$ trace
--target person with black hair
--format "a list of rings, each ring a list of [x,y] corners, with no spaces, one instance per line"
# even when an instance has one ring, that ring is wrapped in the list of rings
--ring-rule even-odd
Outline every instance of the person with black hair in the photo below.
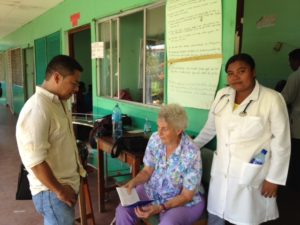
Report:
[[[85,95],[85,100],[87,108],[87,112],[90,112],[91,113],[93,109],[92,94],[92,84],[89,84],[88,86],[87,93]]]
[[[86,90],[85,83],[82,81],[80,81],[79,84],[79,89],[75,96],[76,96],[76,113],[84,114],[88,112],[87,107],[86,101],[85,100],[85,96]],[[82,114],[81,116],[83,116]]]
[[[0,81],[0,99],[2,96],[2,91],[3,93],[2,89],[2,85]]]
[[[292,148],[291,151],[291,159],[289,172],[287,185],[293,188],[298,191],[300,191],[300,142],[300,86],[300,49],[295,49],[289,53],[289,58],[290,66],[293,71],[288,78],[285,86],[281,93],[285,100],[289,108],[290,115],[291,137]]]
[[[79,63],[74,59],[69,56],[63,55],[58,55],[51,60],[47,66],[45,79],[42,85],[36,87],[36,92],[25,104],[20,112],[16,127],[16,135],[17,143],[22,162],[29,173],[28,177],[33,201],[36,209],[44,218],[44,223],[48,225],[75,225],[75,205],[77,201],[80,184],[80,177],[86,176],[86,172],[83,168],[79,157],[72,125],[71,111],[68,108],[67,101],[72,95],[78,91],[80,75],[83,70]]]
[[[229,86],[218,91],[209,113],[208,119],[204,127],[194,140],[201,148],[210,141],[213,137],[217,136],[217,149],[213,158],[209,188],[207,209],[209,213],[208,225],[223,225],[227,221],[234,224],[255,225],[275,219],[279,216],[276,201],[279,185],[285,185],[288,171],[290,152],[290,132],[287,107],[280,93],[260,85],[256,79],[255,62],[250,55],[242,53],[231,57],[227,62],[225,69]],[[262,150],[266,150],[265,162],[261,165],[252,164],[251,160]]]
[[[286,84],[287,80],[279,80],[276,84],[274,88],[274,90],[279,91],[277,92],[282,92],[282,91],[284,88]]]

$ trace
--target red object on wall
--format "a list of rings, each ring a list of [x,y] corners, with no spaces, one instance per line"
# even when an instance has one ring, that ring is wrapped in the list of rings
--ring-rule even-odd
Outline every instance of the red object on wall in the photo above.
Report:
[[[78,25],[78,21],[80,18],[80,13],[76,13],[72,15],[71,14],[70,19],[73,27],[74,27]]]

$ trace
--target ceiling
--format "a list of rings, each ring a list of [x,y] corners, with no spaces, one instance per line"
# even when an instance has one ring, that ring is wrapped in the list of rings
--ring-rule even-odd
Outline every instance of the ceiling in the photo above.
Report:
[[[0,0],[0,38],[1,38],[16,30],[25,24],[31,21],[35,18],[41,15],[48,10],[52,8],[62,2],[64,0]]]

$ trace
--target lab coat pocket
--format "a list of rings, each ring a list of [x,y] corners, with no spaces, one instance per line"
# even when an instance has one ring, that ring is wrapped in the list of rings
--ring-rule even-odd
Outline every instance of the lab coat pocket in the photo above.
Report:
[[[255,164],[247,163],[244,162],[241,169],[241,175],[239,180],[239,184],[247,186],[251,186],[256,188],[259,187],[265,178],[264,165],[259,165]]]

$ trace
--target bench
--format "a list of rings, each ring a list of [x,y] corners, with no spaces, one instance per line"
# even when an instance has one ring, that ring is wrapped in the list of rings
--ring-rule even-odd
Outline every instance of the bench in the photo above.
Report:
[[[202,183],[204,187],[206,192],[207,192],[210,178],[210,174],[212,161],[213,157],[214,151],[205,147],[201,149],[202,167],[203,171],[202,178]],[[144,219],[143,222],[147,225],[158,225],[159,223],[159,217],[158,215],[154,215],[147,219]],[[194,225],[206,225],[207,223],[207,213],[205,210],[204,212],[200,219],[193,224]]]

